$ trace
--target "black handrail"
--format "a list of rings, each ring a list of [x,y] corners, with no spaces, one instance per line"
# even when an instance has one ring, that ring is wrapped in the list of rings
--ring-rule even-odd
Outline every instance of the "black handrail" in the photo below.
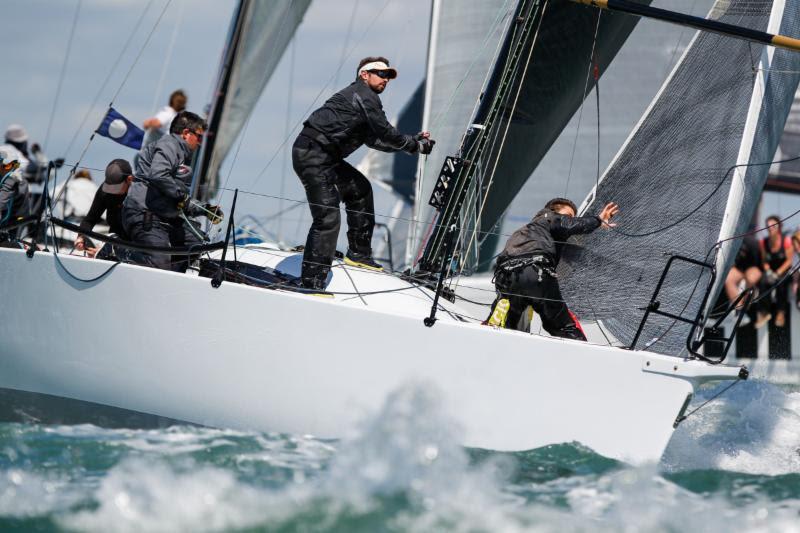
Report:
[[[153,246],[135,243],[97,233],[93,231],[83,229],[79,226],[51,216],[49,220],[54,224],[65,229],[91,237],[92,239],[132,250],[150,253],[177,255],[193,255],[222,249],[226,246],[224,242],[193,246],[173,247],[157,246]]]
[[[691,326],[686,342],[687,349],[692,356],[712,364],[719,364],[725,359],[735,334],[735,328],[733,334],[726,339],[708,339],[705,335],[695,339],[697,329],[705,324],[705,311],[717,276],[716,265],[678,255],[673,255],[668,260],[663,271],[635,335],[629,349],[634,350],[651,313],[660,315],[692,325]],[[657,299],[670,268],[675,261],[681,261],[696,265],[703,269],[710,270],[710,278],[696,316],[692,319],[660,310],[661,302]],[[711,359],[698,352],[704,343],[712,340],[716,342],[726,342],[722,357],[718,359]],[[721,323],[736,307],[730,307],[722,318],[717,321],[714,327],[718,327]],[[745,296],[744,292],[732,305],[738,305]],[[745,304],[749,304],[752,294],[751,292]],[[737,325],[742,318],[738,318]]]

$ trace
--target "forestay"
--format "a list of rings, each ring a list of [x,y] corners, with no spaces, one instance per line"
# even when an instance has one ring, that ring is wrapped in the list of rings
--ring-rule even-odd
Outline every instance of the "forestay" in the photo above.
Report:
[[[617,231],[599,231],[578,239],[568,248],[559,270],[563,292],[571,307],[585,318],[598,319],[625,345],[631,342],[669,254],[678,254],[717,263],[718,276],[713,295],[717,293],[740,242],[735,238],[716,249],[715,244],[748,230],[798,84],[800,54],[702,32],[693,41],[636,128],[582,208],[585,213],[596,213],[605,202],[616,201],[622,208]],[[796,0],[719,0],[708,16],[731,24],[789,35],[800,35],[800,3]],[[678,267],[667,279],[660,297],[661,310],[692,317],[697,313],[708,278],[696,267]],[[641,338],[653,350],[674,355],[685,348],[688,325],[663,317],[651,317]]]
[[[497,224],[510,203],[522,187],[594,85],[594,79],[590,73],[595,63],[601,75],[610,63],[637,23],[638,18],[612,13],[604,13],[598,18],[598,11],[567,2],[557,1],[540,1],[533,12],[536,19],[534,32],[530,33],[524,46],[524,60],[516,64],[512,83],[514,91],[506,91],[507,97],[501,104],[501,115],[484,135],[493,139],[482,160],[473,166],[480,169],[472,186],[480,188],[473,200],[465,202],[461,225],[472,225],[471,219],[478,217],[479,238],[466,237],[470,245],[461,245],[463,257],[474,253],[474,248]],[[454,149],[437,145],[438,157],[428,159],[417,200],[422,205],[418,219],[426,223],[433,221],[433,214],[427,203],[445,156],[456,153]],[[435,258],[441,251],[441,245],[427,246],[425,262],[438,264]],[[493,104],[487,90],[474,117],[487,115],[480,110]],[[421,226],[426,230],[417,236],[423,245],[432,226]],[[490,64],[486,69],[499,79],[503,71]],[[433,79],[433,98],[439,93],[438,78]],[[470,122],[462,122],[463,129],[458,132],[460,140]],[[433,239],[441,242],[442,236],[433,229]],[[500,56],[496,62],[502,66],[508,59]],[[437,110],[437,101],[433,99],[429,109]],[[518,2],[513,2],[514,6],[503,6],[506,11],[516,8]],[[436,220],[440,226],[448,226],[451,222]],[[435,124],[431,124],[431,130],[438,135]],[[480,265],[491,258],[481,257]],[[511,27],[505,31],[511,34],[515,28]]]

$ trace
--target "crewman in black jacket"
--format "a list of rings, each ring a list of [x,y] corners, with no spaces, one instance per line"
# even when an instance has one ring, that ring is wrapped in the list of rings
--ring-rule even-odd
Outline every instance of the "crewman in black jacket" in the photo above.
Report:
[[[513,329],[519,329],[518,325],[523,312],[529,305],[540,315],[544,329],[553,336],[586,341],[585,336],[576,317],[568,308],[562,297],[555,272],[563,247],[571,235],[590,233],[602,226],[608,228],[616,225],[609,222],[620,210],[614,202],[607,204],[597,216],[576,217],[577,208],[572,201],[562,198],[554,198],[527,224],[512,234],[498,258],[495,274],[495,283],[499,296],[494,303],[488,324]]]
[[[323,291],[334,255],[340,226],[340,202],[344,202],[347,214],[349,248],[344,263],[374,270],[383,269],[372,257],[371,239],[375,222],[372,188],[367,178],[344,160],[363,144],[385,152],[430,153],[434,144],[428,132],[421,132],[415,135],[400,134],[386,119],[379,96],[389,81],[397,76],[397,72],[385,57],[368,57],[360,61],[355,81],[332,96],[325,104],[310,115],[293,146],[292,153],[293,168],[304,185],[313,220],[305,246],[301,278],[303,287]]]

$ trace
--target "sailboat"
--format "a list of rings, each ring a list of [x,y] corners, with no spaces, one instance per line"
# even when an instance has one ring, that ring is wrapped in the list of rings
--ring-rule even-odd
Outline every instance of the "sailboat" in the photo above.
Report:
[[[490,171],[508,159],[536,160],[542,156],[526,158],[504,152],[502,141],[510,131],[525,136],[532,124],[517,121],[522,93],[531,90],[528,75],[548,49],[541,45],[551,23],[583,21],[597,50],[602,50],[596,9],[555,0],[522,0],[515,2],[478,105],[464,132],[460,153],[450,161],[460,170],[440,176],[434,189],[438,213],[422,237],[417,270],[408,275],[369,271],[335,263],[326,289],[336,295],[330,300],[297,292],[288,284],[300,269],[301,255],[260,245],[233,247],[227,238],[195,271],[184,274],[64,255],[57,251],[0,249],[0,267],[9,283],[0,284],[0,299],[8,303],[0,313],[0,388],[52,395],[214,426],[309,434],[337,438],[365,409],[380,403],[387,394],[410,379],[429,383],[440,390],[446,406],[464,430],[464,445],[495,450],[525,450],[553,443],[578,441],[604,455],[632,462],[657,461],[686,412],[696,388],[712,380],[735,381],[747,378],[747,370],[703,354],[704,304],[717,285],[706,279],[689,309],[698,313],[680,325],[688,352],[647,350],[633,342],[627,346],[572,341],[491,328],[448,299],[443,283],[464,264],[472,263],[482,222],[493,189]],[[732,105],[744,116],[743,131],[758,127],[766,115],[777,122],[784,121],[789,108],[779,99],[765,103],[755,93],[794,92],[798,81],[768,75],[773,66],[796,68],[797,53],[751,44],[758,72]],[[220,80],[228,88],[221,95],[239,91],[237,76],[252,74],[238,62],[250,57],[247,35],[261,43],[251,25],[256,2],[243,1],[234,20]],[[738,10],[746,1],[725,2],[718,20],[773,31],[792,23],[800,12],[781,1],[749,10]],[[741,190],[723,202],[725,232],[734,233],[743,209]],[[562,128],[585,94],[582,78],[577,92],[553,119]],[[217,137],[235,104],[219,101],[210,121]],[[685,68],[691,69],[697,43],[706,42],[706,34],[699,34],[666,86]],[[90,323],[96,333],[91,347],[70,333]],[[617,14],[602,21],[611,28],[632,27],[631,18]],[[614,181],[609,173],[592,196],[600,199]],[[688,259],[725,265],[725,247],[716,258]],[[731,39],[713,34],[717,47],[735,46]],[[198,194],[213,190],[213,180],[197,182]],[[770,142],[758,144],[759,155],[770,157]],[[645,319],[638,329],[649,335],[654,326]],[[214,145],[208,144],[203,155],[213,162]],[[651,300],[648,314],[663,319]],[[127,295],[125,306],[114,303],[121,292]],[[664,260],[652,269],[660,274]],[[614,45],[604,59],[611,61]]]

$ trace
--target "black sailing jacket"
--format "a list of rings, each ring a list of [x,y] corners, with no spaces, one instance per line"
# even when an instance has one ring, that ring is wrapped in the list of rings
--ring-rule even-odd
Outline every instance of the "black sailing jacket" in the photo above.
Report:
[[[569,217],[548,209],[541,209],[530,222],[513,233],[507,242],[505,248],[498,258],[498,265],[509,259],[522,257],[543,256],[554,265],[558,264],[565,241],[572,235],[590,233],[602,225],[600,220],[597,216],[575,217]]]
[[[358,79],[329,98],[323,106],[314,111],[304,123],[305,128],[300,134],[311,138],[320,144],[326,152],[337,158],[346,158],[363,144],[375,149],[387,152],[405,151],[414,154],[418,149],[417,142],[412,135],[406,135],[401,133],[389,123],[383,110],[380,98],[364,81]]]

